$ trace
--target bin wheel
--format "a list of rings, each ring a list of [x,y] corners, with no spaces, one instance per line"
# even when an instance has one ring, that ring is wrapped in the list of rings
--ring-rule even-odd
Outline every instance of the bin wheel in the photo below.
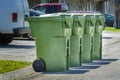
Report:
[[[44,71],[45,67],[45,64],[43,60],[41,59],[37,60],[35,60],[32,65],[34,70],[37,72],[41,72]]]

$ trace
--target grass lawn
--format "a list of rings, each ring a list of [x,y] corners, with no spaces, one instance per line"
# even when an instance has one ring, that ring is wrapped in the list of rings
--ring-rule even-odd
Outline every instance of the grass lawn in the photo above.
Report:
[[[27,66],[31,65],[31,62],[20,61],[6,60],[0,60],[0,74],[8,72],[19,69],[23,68]]]
[[[120,32],[120,29],[117,29],[113,27],[105,27],[105,31],[109,31],[116,32]]]

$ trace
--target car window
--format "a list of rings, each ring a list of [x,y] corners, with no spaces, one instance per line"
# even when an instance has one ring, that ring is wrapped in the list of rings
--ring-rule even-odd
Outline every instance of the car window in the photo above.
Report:
[[[39,16],[40,14],[34,12],[30,12],[30,16]]]
[[[46,6],[38,6],[33,9],[38,10],[44,13],[46,13]]]
[[[107,14],[105,15],[106,19],[113,20],[114,20],[114,16],[110,15],[111,14]]]
[[[56,13],[57,11],[57,7],[53,5],[51,5],[48,10],[48,13]]]
[[[33,16],[39,16],[44,14],[46,13],[43,13],[37,10],[34,10],[30,9],[29,12],[30,17]]]

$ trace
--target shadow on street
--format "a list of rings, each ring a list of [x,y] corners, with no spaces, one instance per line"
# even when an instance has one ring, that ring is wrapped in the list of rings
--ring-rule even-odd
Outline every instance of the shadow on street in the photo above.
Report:
[[[5,48],[3,49],[7,48],[11,48],[22,49],[30,49],[35,47],[36,46],[28,45],[4,45],[0,46],[0,48]]]
[[[81,65],[83,66],[75,67],[68,68],[70,69],[62,72],[43,72],[43,74],[83,74],[91,70],[91,69],[95,69],[101,67],[102,65],[106,65],[111,63],[112,62],[119,60],[117,59],[103,59],[99,60],[96,60],[90,63],[85,63]]]
[[[112,39],[114,37],[101,37],[104,39]]]

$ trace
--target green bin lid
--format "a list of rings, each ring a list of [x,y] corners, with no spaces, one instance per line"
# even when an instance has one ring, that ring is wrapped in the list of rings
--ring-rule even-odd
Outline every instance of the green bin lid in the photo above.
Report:
[[[85,13],[85,21],[88,20],[92,22],[93,26],[95,25],[96,19],[96,18],[94,13]]]
[[[103,25],[105,21],[105,17],[101,14],[99,13],[95,13],[96,21],[100,21],[98,22]]]
[[[69,27],[71,27],[73,23],[73,20],[72,15],[65,13],[53,13],[51,14],[47,14],[35,17],[29,17],[27,20],[29,21],[31,19],[41,21],[65,21],[68,26],[69,24]]]
[[[85,15],[80,13],[75,13],[71,14],[73,15],[73,21],[77,21],[82,25],[80,26],[84,26],[85,20]]]

